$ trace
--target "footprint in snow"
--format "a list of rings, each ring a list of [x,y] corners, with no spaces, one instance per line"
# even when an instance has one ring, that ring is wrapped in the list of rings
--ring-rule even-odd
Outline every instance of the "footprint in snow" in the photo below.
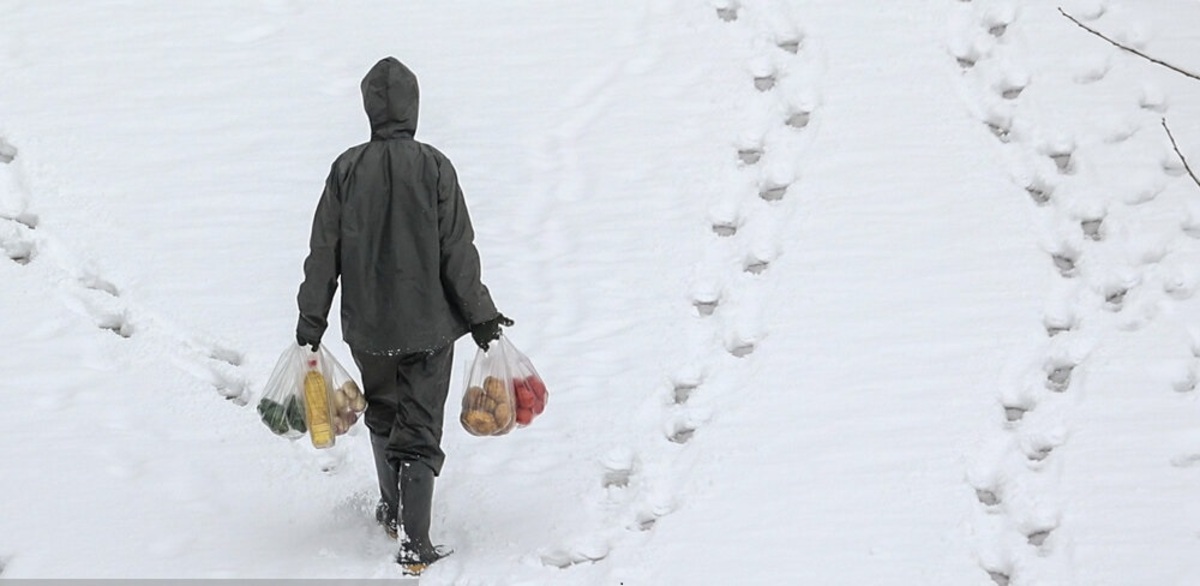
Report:
[[[1008,82],[1000,85],[997,89],[998,92],[1001,97],[1006,100],[1016,100],[1024,92],[1026,85]]]
[[[1177,300],[1184,301],[1192,298],[1200,287],[1200,274],[1190,268],[1178,267],[1170,267],[1164,271],[1163,280],[1163,292]]]
[[[713,3],[718,18],[725,22],[733,22],[738,20],[740,6],[735,2],[727,0],[718,0]]]
[[[811,120],[811,116],[812,112],[808,110],[798,110],[791,113],[786,120],[786,125],[795,129],[803,129],[807,127]]]
[[[673,385],[672,398],[675,405],[685,405],[689,400],[698,387],[698,383],[690,382],[678,382]]]
[[[776,84],[776,77],[773,73],[768,75],[758,76],[754,77],[754,84],[756,89],[761,92],[767,92],[774,88]]]
[[[1026,185],[1025,190],[1032,200],[1039,206],[1045,206],[1051,201],[1054,191],[1053,185],[1041,178],[1038,178]]]
[[[1102,53],[1094,52],[1084,54],[1077,57],[1074,64],[1075,72],[1072,79],[1077,83],[1083,85],[1095,83],[1105,79],[1112,67],[1112,61],[1110,53]]]
[[[1044,433],[1022,438],[1020,442],[1021,449],[1031,465],[1039,464],[1043,462],[1059,447],[1065,442],[1066,432],[1060,428]]]
[[[18,151],[16,147],[7,142],[3,137],[0,137],[0,164],[9,164],[16,158]]]
[[[190,339],[186,343],[191,350],[207,359],[218,362],[223,366],[240,367],[243,363],[245,358],[243,353],[211,340]]]
[[[1054,145],[1047,149],[1046,154],[1054,164],[1058,172],[1065,175],[1073,174],[1075,170],[1074,149],[1074,144],[1060,144]]]
[[[212,345],[206,354],[210,359],[225,363],[231,366],[237,367],[242,365],[244,361],[244,355],[237,351],[217,345]]]
[[[1011,139],[1013,121],[1012,120],[1012,113],[996,110],[989,113],[983,123],[994,136],[1003,143],[1008,143]]]
[[[782,200],[785,196],[790,186],[790,182],[778,178],[765,181],[759,186],[759,195],[761,199],[770,202],[776,202]]]
[[[777,46],[784,51],[793,54],[798,54],[802,45],[802,39],[798,38],[787,38],[782,40],[777,41]]]
[[[607,542],[601,541],[593,542],[567,548],[554,550],[540,554],[540,560],[544,566],[566,569],[575,565],[595,563],[607,558],[611,550],[611,546]]]
[[[1026,451],[1026,456],[1030,462],[1042,462],[1048,458],[1055,448],[1055,446],[1046,444],[1047,445],[1041,445],[1027,452]]]
[[[1159,384],[1168,384],[1174,392],[1184,394],[1194,392],[1200,379],[1200,364],[1193,358],[1183,360],[1167,360],[1157,361],[1148,366],[1147,370]]]
[[[730,237],[736,235],[743,222],[742,213],[736,199],[731,198],[709,208],[708,219],[714,233],[721,237]]]
[[[36,245],[32,239],[23,234],[24,230],[19,227],[8,229],[0,226],[0,249],[6,257],[20,265],[28,265],[36,256]]]
[[[1178,393],[1191,393],[1195,391],[1200,383],[1200,373],[1197,372],[1197,368],[1193,365],[1183,374],[1172,382],[1172,389]]]
[[[204,364],[192,359],[180,356],[174,359],[175,365],[196,378],[206,382],[220,395],[238,405],[247,405],[250,386],[245,380],[236,375],[225,372],[237,366],[223,359],[212,358],[221,364]]]
[[[673,512],[675,508],[673,504],[664,502],[655,504],[646,504],[635,514],[633,523],[628,529],[643,532],[652,530],[659,520]]]
[[[1194,453],[1192,454],[1186,454],[1177,456],[1171,459],[1170,464],[1176,468],[1190,468],[1200,466],[1200,453]]]
[[[1181,159],[1172,151],[1164,156],[1161,162],[1162,171],[1167,175],[1173,177],[1183,177],[1187,172],[1186,167]]]
[[[1055,361],[1046,365],[1045,369],[1047,373],[1046,378],[1046,386],[1050,391],[1061,393],[1066,391],[1070,385],[1073,371],[1077,365],[1069,363]]]
[[[953,44],[950,49],[951,54],[955,59],[960,68],[965,71],[973,68],[987,56],[987,50],[977,39],[972,39]]]
[[[662,515],[657,514],[653,510],[649,511],[641,511],[636,516],[633,528],[639,531],[650,531],[654,527],[658,520]]]
[[[733,356],[739,358],[747,357],[755,351],[756,347],[755,343],[750,341],[735,341],[728,346],[727,347],[727,351]]]
[[[1055,267],[1061,275],[1066,278],[1072,278],[1078,274],[1078,269],[1079,253],[1068,249],[1051,254],[1052,261]]]
[[[1042,547],[1050,537],[1054,528],[1048,528],[1044,529],[1039,529],[1026,534],[1027,542],[1034,547]]]
[[[601,482],[604,488],[628,488],[636,468],[637,457],[630,449],[620,448],[609,452],[602,461],[604,471]]]
[[[1083,234],[1088,238],[1094,241],[1100,241],[1104,239],[1104,235],[1102,231],[1103,227],[1104,217],[1099,218],[1091,218],[1082,220],[1080,224]]]
[[[1015,7],[1012,5],[1002,5],[994,7],[982,16],[980,22],[981,27],[990,35],[998,39],[1002,37],[1007,33],[1009,28],[1015,20]]]
[[[1031,409],[1028,407],[1020,405],[1007,405],[1003,407],[1005,421],[1010,424],[1020,422]]]
[[[722,294],[720,286],[712,282],[704,282],[694,286],[691,295],[692,303],[701,317],[711,316],[716,310],[721,302]]]
[[[120,289],[114,284],[100,276],[91,272],[86,272],[79,277],[79,283],[86,289],[103,293],[114,298],[120,297]]]
[[[93,309],[92,314],[97,326],[101,329],[111,332],[127,339],[132,337],[135,332],[135,328],[124,311],[118,312],[99,309]]]
[[[739,162],[743,165],[748,166],[758,164],[763,155],[763,150],[761,147],[753,146],[751,147],[745,147],[738,149],[737,154]]]
[[[770,266],[770,259],[761,258],[757,255],[748,255],[743,261],[743,271],[753,275],[758,275],[764,273]]]
[[[736,235],[740,227],[741,223],[740,219],[734,215],[731,217],[727,216],[718,218],[713,218],[711,224],[712,231],[718,236],[725,238],[731,237]]]
[[[1113,286],[1106,290],[1104,299],[1105,303],[1105,309],[1115,312],[1120,312],[1124,307],[1125,301],[1129,291],[1129,287],[1119,286]]]
[[[692,422],[684,420],[680,420],[672,424],[671,428],[666,438],[673,443],[680,444],[686,444],[692,440],[697,428]]]
[[[0,215],[0,219],[10,220],[19,224],[30,230],[35,230],[39,227],[40,220],[39,216],[33,213],[26,211],[27,212],[22,212],[13,217],[10,217],[6,215]]]
[[[1012,577],[1011,570],[992,569],[984,568],[991,580],[998,586],[1010,586]]]
[[[705,317],[712,316],[715,312],[719,305],[720,301],[719,297],[697,297],[693,299],[693,305],[701,317]]]
[[[1030,83],[1030,78],[1028,73],[1022,70],[1011,70],[1004,73],[998,77],[992,86],[993,91],[1004,100],[1010,101],[1018,99]]]
[[[987,507],[997,507],[1002,503],[1000,496],[996,491],[987,489],[976,489],[976,499],[982,504]]]
[[[1055,311],[1047,311],[1043,316],[1043,322],[1047,335],[1052,338],[1061,334],[1073,331],[1079,327],[1080,321],[1078,315],[1071,310],[1066,308]]]
[[[1069,13],[1083,21],[1092,21],[1097,20],[1107,14],[1109,0],[1072,0],[1066,3],[1065,7]]]
[[[1162,89],[1158,85],[1144,85],[1139,100],[1139,105],[1142,109],[1161,114],[1165,113],[1168,109],[1168,98]]]
[[[1195,239],[1200,239],[1200,213],[1192,212],[1180,222],[1180,227],[1184,234],[1190,238]]]

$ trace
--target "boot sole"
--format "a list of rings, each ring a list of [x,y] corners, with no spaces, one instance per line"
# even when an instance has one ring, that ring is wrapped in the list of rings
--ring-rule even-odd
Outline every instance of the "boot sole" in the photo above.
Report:
[[[447,549],[439,549],[436,558],[428,562],[412,563],[405,563],[397,560],[397,564],[401,567],[403,574],[409,576],[418,576],[430,566],[435,563],[444,559],[453,553],[453,550]]]

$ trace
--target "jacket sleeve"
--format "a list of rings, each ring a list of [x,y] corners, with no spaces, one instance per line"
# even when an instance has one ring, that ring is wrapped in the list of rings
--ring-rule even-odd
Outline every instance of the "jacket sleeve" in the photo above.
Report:
[[[481,280],[480,258],[474,243],[474,233],[463,194],[454,168],[450,161],[443,156],[438,158],[438,215],[442,282],[448,298],[459,310],[468,323],[472,325],[487,321],[499,315],[488,290]]]
[[[335,164],[331,170],[315,213],[310,239],[310,252],[304,264],[305,277],[298,294],[299,318],[297,334],[311,341],[320,341],[328,325],[327,318],[338,283],[340,272],[340,243],[341,197]]]

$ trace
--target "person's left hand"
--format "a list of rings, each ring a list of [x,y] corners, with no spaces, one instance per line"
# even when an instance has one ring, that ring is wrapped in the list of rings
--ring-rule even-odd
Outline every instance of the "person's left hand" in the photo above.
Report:
[[[515,321],[499,313],[495,318],[481,323],[472,325],[470,329],[472,337],[477,345],[486,352],[489,348],[490,343],[500,337],[502,333],[501,326],[508,327],[514,325]]]

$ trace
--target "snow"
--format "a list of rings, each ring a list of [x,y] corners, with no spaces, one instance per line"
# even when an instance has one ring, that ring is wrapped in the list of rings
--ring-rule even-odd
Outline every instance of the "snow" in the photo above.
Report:
[[[368,440],[361,426],[324,452],[270,435],[252,407],[291,331],[311,215],[331,159],[368,136],[357,83],[375,59],[394,54],[418,73],[424,94],[418,135],[453,158],[468,197],[487,282],[502,310],[518,322],[508,333],[550,384],[550,407],[532,426],[501,438],[472,438],[453,421],[472,345],[460,340],[444,444],[448,457],[435,498],[434,537],[457,551],[421,577],[424,584],[1200,584],[1200,508],[1192,498],[1200,479],[1200,306],[1200,193],[1162,129],[1164,116],[1194,170],[1200,163],[1200,83],[1121,51],[1066,20],[1052,4],[1023,0],[848,2],[760,0],[391,4],[265,0],[258,2],[4,3],[0,50],[0,333],[0,428],[0,576],[7,578],[399,578],[391,543],[374,523],[375,483]],[[1200,5],[1162,0],[1064,0],[1062,8],[1085,24],[1165,61],[1194,71]],[[335,313],[326,345],[350,367]]]

